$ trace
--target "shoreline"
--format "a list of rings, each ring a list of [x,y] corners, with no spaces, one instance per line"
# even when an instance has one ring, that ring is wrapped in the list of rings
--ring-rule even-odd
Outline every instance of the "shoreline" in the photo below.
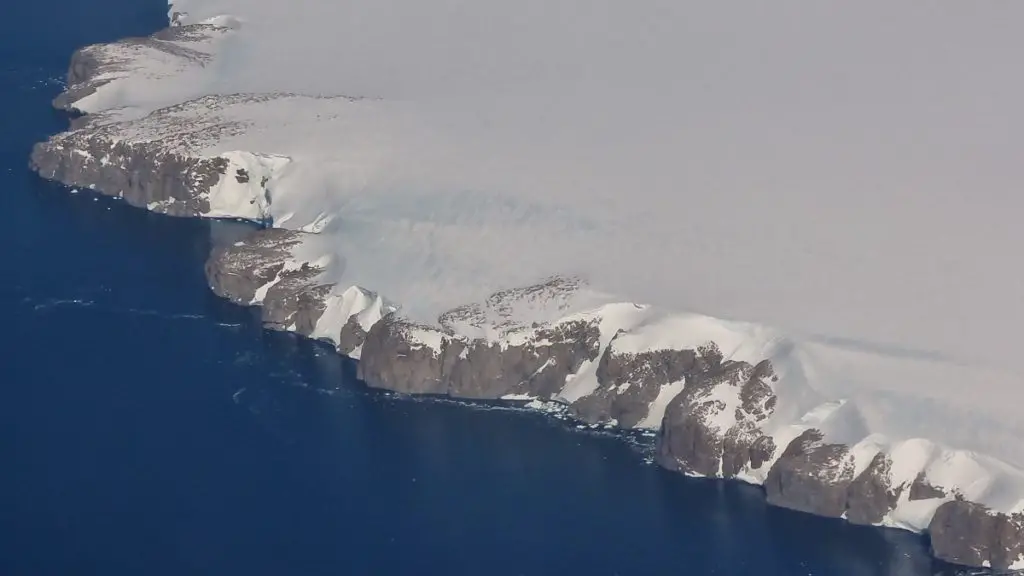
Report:
[[[717,348],[665,350],[659,357],[611,353],[612,340],[603,344],[600,315],[547,325],[527,332],[526,341],[510,345],[479,338],[467,339],[438,328],[404,321],[382,297],[354,286],[346,290],[347,315],[341,333],[329,341],[337,352],[358,361],[359,379],[369,387],[412,395],[423,394],[501,402],[509,395],[529,396],[540,402],[564,400],[562,384],[588,365],[595,365],[599,385],[603,363],[607,396],[588,404],[564,403],[579,416],[599,420],[632,423],[621,429],[625,434],[650,417],[655,397],[671,383],[686,377],[678,396],[689,390],[712,395],[723,378],[743,396],[744,424],[732,438],[720,437],[694,414],[704,405],[701,398],[670,398],[657,425],[656,463],[670,470],[720,480],[737,479],[760,487],[769,504],[825,516],[840,516],[853,523],[876,524],[880,508],[895,506],[884,457],[847,481],[835,482],[837,448],[809,429],[785,445],[767,447],[757,425],[768,418],[774,405],[771,379],[775,377],[771,365],[727,360]],[[243,178],[230,172],[226,161],[200,159],[119,143],[106,150],[102,140],[89,137],[85,155],[68,150],[37,148],[32,155],[33,168],[43,177],[125,199],[132,205],[175,216],[207,216],[211,205],[194,190],[211,187],[224,178]],[[263,227],[234,245],[213,250],[205,267],[209,286],[216,294],[243,306],[259,305],[265,328],[292,332],[322,341],[318,325],[331,308],[331,286],[320,283],[322,267],[296,258],[291,248],[302,245],[308,233]],[[990,514],[979,505],[953,498],[938,507],[939,527],[949,531],[947,549],[931,550],[940,559],[966,560],[962,566],[990,564],[996,568],[1010,567],[1015,551],[1024,546],[1024,528],[1017,518]],[[94,61],[75,55],[69,74],[69,87],[88,82]],[[638,387],[642,401],[609,392],[651,371],[651,365],[663,370]],[[747,481],[744,474],[770,463],[762,484]],[[567,280],[548,286],[541,284],[515,290],[551,289],[558,298]],[[71,119],[71,130],[87,128],[91,119],[87,114]],[[67,111],[76,96],[63,93],[53,104]],[[491,388],[481,384],[505,375],[513,367],[511,379]],[[96,166],[103,153],[124,160]],[[139,171],[157,174],[152,182],[133,178]],[[927,494],[926,480],[909,486],[912,500],[916,485]],[[986,538],[981,543],[964,542],[965,534]],[[1002,534],[1017,535],[1019,542],[1003,542]],[[178,32],[158,31],[165,38]],[[859,498],[851,508],[851,493]],[[126,183],[137,193],[126,193]],[[989,541],[987,534],[1001,535]]]

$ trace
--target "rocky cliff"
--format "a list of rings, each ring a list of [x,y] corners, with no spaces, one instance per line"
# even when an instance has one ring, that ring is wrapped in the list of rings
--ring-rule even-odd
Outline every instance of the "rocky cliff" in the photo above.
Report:
[[[72,129],[34,147],[30,160],[31,167],[43,177],[74,187],[90,188],[101,193],[122,198],[131,205],[175,216],[200,216],[210,213],[209,192],[227,173],[229,161],[220,157],[200,158],[166,146],[166,142],[141,139],[134,141],[123,137],[126,123],[134,118],[131,110],[118,109],[79,117],[72,121]],[[140,52],[156,55],[158,61],[177,63],[204,63],[210,56],[200,48],[225,31],[215,26],[196,25],[185,27],[171,27],[148,37],[130,38],[114,43],[84,47],[73,55],[67,77],[67,88],[53,103],[55,107],[73,112],[90,112],[89,100],[97,98],[97,91],[119,78],[132,74],[142,59]],[[166,121],[174,110],[166,110],[163,115]]]

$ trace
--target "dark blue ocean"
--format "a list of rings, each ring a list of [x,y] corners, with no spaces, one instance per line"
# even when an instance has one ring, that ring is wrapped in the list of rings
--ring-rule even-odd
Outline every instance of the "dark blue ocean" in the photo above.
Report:
[[[759,489],[713,481],[690,480],[646,464],[641,450],[615,438],[584,434],[535,414],[392,397],[367,390],[353,379],[353,366],[322,347],[286,335],[263,332],[253,312],[220,302],[207,291],[201,269],[212,243],[232,238],[242,225],[170,219],[42,182],[25,168],[31,144],[63,128],[67,119],[49,108],[73,50],[81,45],[152,32],[166,21],[162,0],[37,0],[7,7],[0,21],[0,322],[4,322],[0,364],[0,576],[27,575],[516,575],[730,575],[915,576],[935,573],[924,540],[911,534],[863,528],[766,507]]]

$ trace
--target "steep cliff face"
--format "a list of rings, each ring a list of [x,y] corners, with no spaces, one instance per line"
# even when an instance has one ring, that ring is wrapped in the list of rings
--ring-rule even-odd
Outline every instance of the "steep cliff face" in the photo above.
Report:
[[[888,513],[896,507],[900,495],[903,490],[902,486],[892,487],[891,475],[892,459],[887,455],[880,452],[874,456],[869,464],[850,484],[847,489],[846,518],[854,524],[873,525],[882,523]]]
[[[822,433],[814,428],[803,433],[789,444],[769,472],[765,486],[769,502],[784,507],[829,517],[840,517],[846,512],[847,492],[854,479],[853,461],[847,458],[850,449],[843,445],[824,442]]]
[[[617,349],[614,337],[601,356],[596,372],[598,386],[591,394],[584,396],[571,404],[571,413],[585,422],[598,423],[613,422],[622,428],[635,428],[648,418],[652,405],[665,390],[669,396],[678,392],[689,373],[693,371],[697,359],[693,350],[659,350],[638,353],[626,352]]]
[[[583,362],[597,359],[599,334],[595,321],[575,320],[537,329],[514,343],[467,337],[440,329],[410,323],[392,315],[371,327],[363,345],[359,376],[370,385],[405,393],[445,394],[452,397],[475,399],[497,399],[511,395],[549,399],[561,390],[567,378],[578,371]]]
[[[289,96],[230,95],[221,97],[209,96],[161,109],[137,118],[100,113],[75,122],[72,130],[56,135],[34,147],[29,166],[43,177],[73,187],[87,188],[103,194],[120,198],[134,206],[173,216],[242,218],[262,222],[269,219],[271,176],[289,160],[283,157],[240,151],[208,149],[212,144],[246,130],[245,120],[226,114],[237,107],[256,106],[263,102],[285,99]]]
[[[291,256],[291,250],[300,240],[300,235],[294,232],[277,229],[269,229],[259,231],[234,244],[215,248],[208,259],[205,268],[208,283],[215,294],[241,305],[250,305],[256,301],[257,291],[273,282]]]
[[[210,212],[209,191],[227,174],[228,160],[221,158],[195,158],[164,151],[150,144],[119,142],[83,128],[35,146],[30,159],[31,168],[47,179],[58,181],[68,186],[89,188],[108,195],[122,198],[131,205],[174,216],[201,216]]]
[[[297,262],[292,250],[301,242],[302,233],[278,229],[265,229],[253,234],[243,241],[214,249],[205,267],[208,284],[216,294],[240,305],[260,304],[263,324],[270,329],[292,331],[305,336],[312,336],[320,318],[327,308],[327,298],[334,284],[320,282],[321,268],[307,262]]]
[[[443,356],[449,344],[443,333],[436,329],[420,326],[406,322],[394,315],[389,315],[373,325],[367,334],[362,346],[361,358],[358,370],[358,377],[371,386],[408,394],[447,394],[448,386],[444,377]]]
[[[758,425],[771,415],[775,402],[770,382],[774,375],[771,362],[765,361],[753,366],[745,362],[724,360],[717,345],[712,342],[689,353],[694,360],[687,374],[685,389],[670,402],[658,438],[657,460],[665,467],[696,475],[731,478],[749,467],[758,469],[773,456],[775,450],[770,439],[761,435]]]
[[[986,566],[998,569],[1006,569],[1018,562],[1024,553],[1024,514],[1018,513],[1009,515],[992,511],[985,506],[961,500],[954,500],[945,503],[938,508],[929,526],[932,550],[936,557],[952,563],[971,566]]]

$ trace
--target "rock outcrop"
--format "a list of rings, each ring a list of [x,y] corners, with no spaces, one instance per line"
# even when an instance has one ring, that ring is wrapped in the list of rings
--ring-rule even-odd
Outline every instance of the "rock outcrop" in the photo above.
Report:
[[[870,463],[848,486],[846,496],[846,517],[851,523],[866,525],[876,525],[883,522],[887,514],[895,508],[902,491],[902,486],[892,487],[891,472],[892,461],[886,454],[878,453],[872,459]]]
[[[209,213],[208,193],[227,172],[228,162],[222,158],[195,158],[164,151],[158,147],[144,143],[127,143],[103,137],[103,133],[92,133],[86,128],[60,136],[35,146],[30,157],[30,167],[44,177],[72,187],[88,188],[112,196],[121,198],[131,205],[174,216],[197,217]]]
[[[478,399],[498,399],[509,395],[528,396],[549,399],[561,390],[567,377],[578,371],[583,362],[597,359],[599,332],[595,322],[572,321],[538,329],[520,343],[493,342],[482,338],[469,339],[440,329],[413,324],[393,315],[381,320],[370,329],[363,346],[359,372],[360,378],[372,386],[404,393],[442,394],[457,398]]]
[[[970,566],[984,566],[1002,570],[1009,568],[1024,555],[1024,513],[1010,515],[994,512],[979,504],[955,499],[941,505],[936,511],[928,528],[933,554],[938,558],[951,563]]]
[[[263,229],[234,244],[215,248],[206,263],[205,270],[208,283],[216,294],[240,305],[260,304],[263,324],[270,329],[292,331],[305,336],[312,335],[321,316],[325,312],[327,299],[334,284],[318,282],[322,269],[307,263],[296,264],[292,249],[301,242],[303,233],[279,229]]]
[[[73,187],[86,188],[124,200],[131,205],[167,215],[189,217],[228,215],[263,221],[268,194],[266,174],[258,174],[252,182],[239,176],[247,171],[246,158],[234,158],[216,153],[204,153],[203,147],[245,130],[243,121],[222,116],[222,112],[247,102],[262,102],[282,96],[271,94],[241,94],[205,96],[149,111],[126,106],[104,106],[104,99],[118,90],[104,88],[127,78],[135,78],[144,67],[145,89],[158,94],[183,84],[174,74],[184,69],[203,69],[215,45],[231,31],[227,28],[204,24],[171,27],[147,37],[129,38],[114,43],[89,46],[76,51],[69,67],[66,90],[54,100],[54,106],[75,113],[89,113],[72,119],[71,129],[33,147],[29,166],[43,177]],[[234,187],[228,201],[235,204],[247,201],[253,206],[245,211],[233,206],[227,215],[219,213],[214,193],[225,181],[248,185]]]
[[[356,316],[352,315],[346,321],[341,330],[336,348],[340,354],[354,358],[361,356],[361,350],[368,334],[367,330],[363,327]],[[360,351],[360,355],[355,355],[356,351]]]
[[[634,428],[648,417],[650,408],[664,388],[677,383],[681,384],[692,370],[697,360],[695,352],[691,350],[658,350],[636,354],[617,350],[615,337],[601,356],[596,373],[598,387],[594,392],[578,400],[571,405],[571,413],[585,422],[594,423],[613,423],[624,428]]]
[[[854,469],[852,460],[848,458],[849,448],[843,445],[823,442],[823,435],[819,430],[809,429],[792,441],[769,471],[765,485],[768,501],[776,505],[823,516],[839,518],[847,511],[847,492],[854,479]]]
[[[656,460],[664,467],[695,475],[732,478],[748,467],[758,469],[773,457],[775,449],[772,439],[761,434],[758,425],[770,416],[776,401],[769,382],[775,377],[771,362],[765,361],[754,366],[746,362],[725,360],[716,344],[712,342],[689,353],[693,360],[686,374],[686,387],[669,403],[658,437]]]

